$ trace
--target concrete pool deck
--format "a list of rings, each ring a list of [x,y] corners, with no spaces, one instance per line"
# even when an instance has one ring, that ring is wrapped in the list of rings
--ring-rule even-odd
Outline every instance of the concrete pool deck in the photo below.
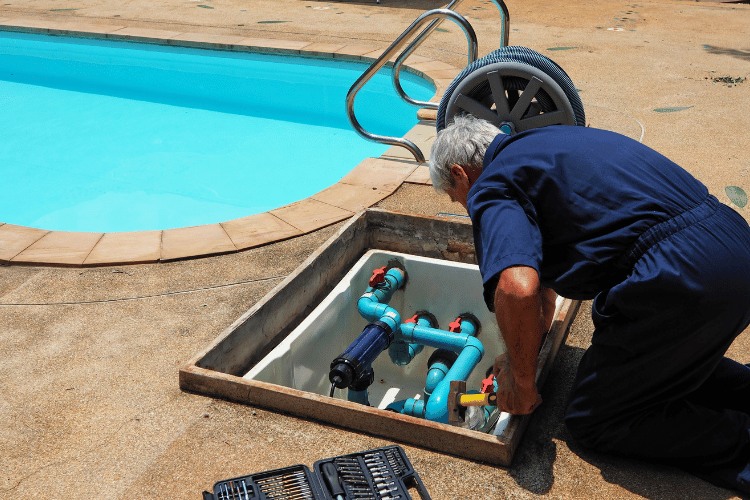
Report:
[[[0,458],[0,498],[196,499],[220,479],[322,459],[392,444],[382,439],[259,409],[179,391],[177,370],[270,291],[341,226],[337,223],[299,236],[230,254],[149,264],[67,268],[0,264]],[[551,57],[563,67],[579,89],[591,124],[643,137],[643,142],[671,157],[708,185],[711,192],[748,219],[748,210],[738,193],[750,191],[750,81],[729,84],[729,78],[750,77],[750,4],[713,2],[596,0],[572,1],[509,0],[512,44],[526,45]],[[509,470],[404,445],[433,499],[559,498],[724,500],[738,496],[675,469],[590,452],[578,446],[565,429],[561,414],[577,363],[591,339],[590,304],[584,305],[541,393],[545,403],[535,412]],[[280,42],[387,47],[419,14],[442,3],[427,0],[401,1],[209,0],[129,1],[93,0],[7,0],[0,5],[0,19],[66,23],[276,40]],[[462,210],[422,184],[406,182],[375,206],[429,216]],[[465,60],[464,36],[447,22],[416,54],[460,68]],[[457,9],[468,17],[479,36],[481,55],[497,47],[497,11],[488,0],[468,0]],[[742,363],[750,363],[750,333],[744,332],[728,353]]]

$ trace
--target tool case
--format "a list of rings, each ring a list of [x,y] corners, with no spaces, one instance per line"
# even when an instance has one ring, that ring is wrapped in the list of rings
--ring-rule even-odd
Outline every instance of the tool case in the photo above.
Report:
[[[409,490],[417,491],[421,500],[431,500],[420,478],[411,465],[401,446],[395,445],[316,461],[312,469],[304,465],[296,465],[220,481],[214,484],[212,493],[203,491],[203,500],[413,500]]]

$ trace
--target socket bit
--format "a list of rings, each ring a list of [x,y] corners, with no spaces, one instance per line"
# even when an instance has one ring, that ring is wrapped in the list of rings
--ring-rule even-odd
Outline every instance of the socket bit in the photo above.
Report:
[[[382,496],[386,494],[391,493],[395,491],[398,491],[398,488],[396,487],[387,488],[389,487],[382,487],[384,488],[380,488],[377,490],[380,495]]]
[[[266,497],[270,500],[277,499],[281,499],[286,500],[292,498],[313,498],[312,490],[306,488],[294,487],[296,488],[286,489],[270,493],[264,493]]]
[[[376,498],[372,492],[364,492],[360,493],[352,493],[351,497],[352,497],[353,500],[376,500]]]
[[[298,472],[290,473],[282,475],[269,477],[268,478],[256,480],[255,483],[260,485],[263,484],[278,482],[282,482],[288,480],[294,479],[305,476],[305,471],[300,471]]]
[[[333,460],[336,465],[347,464],[357,464],[359,463],[357,459],[355,458],[337,458]]]
[[[353,466],[337,466],[336,469],[340,472],[362,472],[362,468]]]

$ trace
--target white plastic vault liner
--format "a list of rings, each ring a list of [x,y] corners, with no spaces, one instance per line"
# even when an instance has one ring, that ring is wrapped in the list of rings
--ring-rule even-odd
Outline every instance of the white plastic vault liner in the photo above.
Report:
[[[484,347],[484,356],[467,381],[467,389],[479,389],[488,369],[492,367],[496,356],[506,351],[493,313],[487,310],[482,295],[482,281],[478,266],[381,250],[369,250],[355,265],[311,314],[279,344],[242,378],[271,383],[328,397],[331,385],[328,377],[331,361],[343,352],[368,323],[357,311],[357,302],[366,289],[373,270],[387,265],[389,261],[396,259],[404,266],[407,276],[406,286],[395,292],[389,304],[400,313],[402,322],[411,317],[418,311],[428,311],[436,317],[439,328],[444,329],[461,314],[469,312],[479,319],[482,326],[478,336]],[[421,399],[428,370],[427,361],[435,348],[426,347],[406,366],[395,366],[385,350],[372,365],[376,380],[368,389],[370,405],[383,409],[391,403],[409,398]],[[505,429],[509,416],[503,413],[493,434],[499,435]],[[346,399],[348,390],[337,390],[334,397]],[[558,311],[563,299],[558,297],[557,305]]]

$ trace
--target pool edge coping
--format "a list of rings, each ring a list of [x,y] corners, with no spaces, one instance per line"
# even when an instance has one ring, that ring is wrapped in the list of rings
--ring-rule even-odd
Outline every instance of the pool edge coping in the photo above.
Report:
[[[426,166],[411,159],[409,153],[393,146],[378,158],[366,158],[345,175],[340,181],[309,197],[269,211],[219,223],[163,230],[105,233],[52,231],[0,222],[0,265],[12,265],[58,267],[98,267],[166,262],[234,253],[303,235],[347,219],[372,206],[393,193],[404,183],[431,185]],[[42,21],[24,18],[0,19],[0,31],[113,40],[238,52],[248,52],[328,59],[334,58],[370,63],[379,58],[384,50],[363,45],[294,41],[92,24],[79,22]],[[430,101],[437,101],[460,70],[444,62],[414,55],[403,69],[432,83],[436,90]],[[434,110],[421,109],[416,113],[420,121],[410,132],[425,125],[424,120],[434,119]]]

